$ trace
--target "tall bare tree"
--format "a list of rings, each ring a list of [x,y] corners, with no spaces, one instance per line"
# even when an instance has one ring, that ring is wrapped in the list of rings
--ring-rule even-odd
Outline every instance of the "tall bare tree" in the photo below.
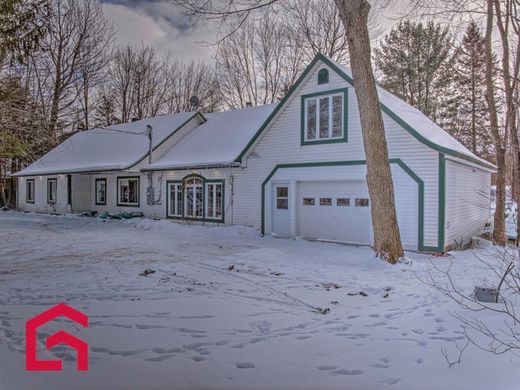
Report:
[[[39,44],[39,51],[31,55],[32,68],[39,95],[46,108],[48,118],[47,127],[50,136],[57,140],[60,130],[69,124],[66,117],[77,101],[79,95],[83,89],[84,83],[89,83],[81,76],[88,72],[92,73],[93,69],[99,69],[101,65],[93,65],[101,60],[95,54],[105,47],[106,43],[110,40],[111,30],[103,15],[100,3],[96,0],[54,0],[51,4],[48,18],[45,28],[44,35]]]
[[[249,104],[256,106],[271,103],[280,99],[296,79],[304,64],[302,48],[294,42],[289,39],[290,32],[286,25],[280,21],[267,16],[260,21],[245,20],[243,27],[221,41],[217,49],[216,60],[218,84],[227,105],[231,108],[242,108]]]
[[[494,218],[494,223],[493,240],[499,245],[506,245],[507,239],[505,224],[506,173],[506,153],[508,136],[507,129],[505,133],[501,134],[499,128],[496,101],[495,98],[495,88],[493,80],[494,67],[492,34],[494,25],[493,21],[494,17],[493,0],[487,0],[486,28],[485,35],[486,77],[486,97],[489,110],[491,129],[494,138],[497,170],[496,181],[496,208]]]
[[[367,0],[335,0],[348,40],[353,78],[358,86],[355,90],[359,105],[364,144],[367,163],[367,180],[372,207],[371,209],[374,238],[374,249],[377,255],[392,263],[397,262],[403,255],[403,250],[401,242],[395,206],[394,192],[384,128],[371,61],[370,39],[367,25],[370,6]],[[234,17],[239,17],[239,26],[244,23],[248,16],[257,9],[269,7],[284,0],[236,0],[214,1],[210,0],[203,2],[192,0],[175,0],[176,3],[184,7],[194,14],[212,18],[228,19]]]

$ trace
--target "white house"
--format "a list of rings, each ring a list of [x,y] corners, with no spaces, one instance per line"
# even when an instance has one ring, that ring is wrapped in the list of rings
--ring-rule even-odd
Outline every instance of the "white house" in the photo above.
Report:
[[[207,223],[240,224],[257,227],[262,234],[327,240],[358,244],[371,244],[372,233],[365,161],[358,106],[350,70],[322,55],[317,55],[284,98],[277,104],[211,114],[192,112],[146,119],[105,129],[94,129],[76,134],[33,164],[16,174],[19,178],[18,206],[21,210],[58,213],[94,210],[101,212],[141,211],[148,217]],[[489,217],[489,192],[494,166],[476,156],[420,112],[383,89],[379,89],[394,184],[397,212],[403,243],[406,249],[442,253],[454,244],[481,233]],[[152,127],[150,156],[147,125]]]

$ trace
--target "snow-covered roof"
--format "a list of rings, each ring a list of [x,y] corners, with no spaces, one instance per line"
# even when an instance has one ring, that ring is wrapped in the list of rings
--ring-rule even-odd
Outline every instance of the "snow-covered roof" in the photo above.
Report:
[[[395,119],[401,122],[400,124],[409,127],[416,132],[415,136],[430,146],[436,146],[445,152],[453,151],[449,154],[460,157],[464,156],[468,158],[491,168],[494,166],[489,162],[475,155],[468,149],[419,110],[410,105],[391,93],[380,87],[377,87],[380,103],[384,106],[383,111],[390,115]],[[327,57],[324,58],[342,71],[352,80],[352,74],[350,69],[343,65],[334,61]]]
[[[160,159],[148,168],[153,169],[163,169],[187,167],[217,166],[233,164],[236,159],[247,145],[255,134],[275,108],[277,104],[270,104],[256,107],[215,113],[205,115],[208,120],[188,134]]]
[[[115,125],[108,128],[98,128],[77,133],[72,136],[45,155],[21,171],[14,176],[23,176],[96,171],[101,170],[116,170],[127,169],[136,164],[148,154],[149,144],[145,126],[151,125],[153,129],[152,146],[156,147],[196,114],[195,112],[186,112],[172,115],[165,115],[124,124]]]

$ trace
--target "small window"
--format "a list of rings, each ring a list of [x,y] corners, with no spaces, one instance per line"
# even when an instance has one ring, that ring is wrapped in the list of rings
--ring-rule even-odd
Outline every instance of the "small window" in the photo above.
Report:
[[[329,73],[327,69],[323,68],[324,69],[320,69],[318,73],[318,84],[325,84],[329,82]]]
[[[55,204],[57,201],[57,179],[48,179],[47,184],[47,199],[49,204]]]
[[[139,207],[139,177],[118,177],[118,206],[126,206]]]
[[[315,204],[315,198],[303,198],[303,205],[306,206],[314,206]]]
[[[320,206],[331,206],[332,204],[332,198],[320,198]]]
[[[96,192],[95,197],[95,204],[98,205],[106,205],[106,180],[107,179],[104,178],[100,179],[96,179],[95,184],[95,188]]]
[[[365,198],[356,198],[355,201],[355,206],[358,207],[368,207],[369,205],[369,199]]]
[[[34,179],[28,179],[26,182],[26,202],[29,203],[34,203],[35,201],[35,183]]]
[[[211,219],[222,219],[223,215],[223,206],[224,208],[223,199],[223,185],[222,181],[217,183],[206,183],[206,218]]]
[[[284,186],[281,186],[276,188],[276,207],[277,209],[286,210],[288,209],[288,187]]]
[[[337,198],[337,203],[336,201],[337,206],[350,206],[350,199],[348,198]]]

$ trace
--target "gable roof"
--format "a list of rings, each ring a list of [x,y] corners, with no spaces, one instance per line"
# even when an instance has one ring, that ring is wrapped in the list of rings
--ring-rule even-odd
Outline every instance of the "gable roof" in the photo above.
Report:
[[[441,153],[466,160],[481,166],[487,169],[496,169],[494,165],[474,154],[468,149],[420,111],[410,105],[384,89],[377,86],[381,110],[399,124],[420,142]],[[314,67],[318,61],[322,62],[333,70],[351,85],[355,84],[350,70],[345,66],[334,61],[319,52],[307,67],[286,95],[278,104],[271,114],[262,125],[254,136],[240,154],[236,161],[241,163],[244,156],[259,139],[262,133],[271,122]]]
[[[207,121],[193,130],[179,142],[160,159],[146,168],[146,170],[158,170],[216,166],[227,166],[235,164],[238,156],[275,108],[277,104],[270,104],[249,108],[206,114]]]
[[[129,169],[148,155],[149,143],[146,131],[146,126],[151,125],[153,129],[152,148],[156,148],[163,142],[195,116],[200,115],[201,119],[206,120],[201,114],[194,112],[184,112],[177,114],[160,116],[112,126],[108,128],[97,128],[75,134],[14,176],[24,176],[105,171]]]

